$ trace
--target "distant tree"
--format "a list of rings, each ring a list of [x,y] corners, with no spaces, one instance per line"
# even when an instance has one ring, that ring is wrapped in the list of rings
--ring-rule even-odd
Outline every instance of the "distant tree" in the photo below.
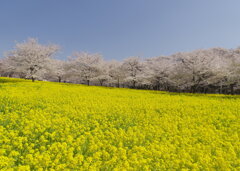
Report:
[[[21,43],[17,43],[15,49],[7,53],[6,60],[8,62],[8,66],[13,70],[18,73],[22,73],[27,76],[26,77],[31,79],[34,83],[35,79],[40,79],[46,70],[48,66],[50,59],[54,57],[54,55],[58,52],[59,48],[57,45],[42,45],[38,43],[37,39],[30,38],[25,42]]]
[[[116,85],[118,87],[120,87],[121,84],[123,84],[124,76],[124,71],[122,67],[122,62],[116,61],[112,61],[108,62],[108,72],[109,78],[110,76],[109,82]]]
[[[94,54],[83,52],[75,52],[66,61],[62,60],[54,59],[54,57],[59,50],[58,45],[43,45],[38,43],[37,39],[31,38],[22,43],[17,43],[15,48],[7,53],[4,58],[0,59],[0,76],[30,78],[33,82],[36,79],[43,79],[51,81],[78,83],[84,83],[88,85],[94,85],[124,87],[164,90],[170,91],[191,92],[232,93],[240,93],[240,48],[232,49],[219,48],[201,49],[190,52],[186,52],[176,53],[172,55],[148,58],[143,60],[138,57],[130,57],[122,61],[105,61],[100,54]]]
[[[45,78],[48,80],[57,80],[58,82],[62,82],[64,77],[65,77],[66,73],[66,61],[55,59],[51,59],[50,62],[50,66],[52,66],[48,68],[46,73]]]
[[[3,59],[0,59],[0,76],[2,76],[4,71],[4,68]]]
[[[111,78],[109,75],[110,68],[109,66],[109,62],[105,61],[101,61],[97,67],[97,71],[98,71],[96,74],[95,80],[97,80],[102,87],[105,83],[110,82]]]
[[[94,79],[98,76],[98,74],[100,71],[99,66],[103,61],[102,56],[99,54],[91,54],[84,52],[75,52],[70,58],[69,56],[69,60],[68,64],[70,68],[70,72],[77,77],[80,77],[81,80],[86,81],[84,82],[88,85],[90,85],[90,81]]]
[[[130,83],[130,86],[133,88],[135,88],[137,83],[140,82],[143,71],[143,64],[139,57],[128,57],[130,58],[125,59],[122,64],[122,69],[124,70],[125,76],[125,81],[128,83]]]
[[[175,59],[178,63],[176,70],[179,72],[175,72],[176,76],[182,80],[182,85],[187,88],[190,88],[191,92],[196,92],[198,88],[206,86],[208,84],[208,80],[213,76],[212,67],[215,61],[213,60],[216,58],[206,51],[201,50],[197,50],[192,52],[186,53],[179,53],[174,55]]]
[[[152,85],[154,89],[163,90],[168,90],[169,87],[172,83],[172,81],[170,77],[171,75],[171,70],[173,62],[170,57],[159,56],[161,57],[157,57],[146,59],[145,63],[146,67],[145,70],[144,70],[151,85]]]
[[[238,86],[240,79],[239,75],[240,73],[240,52],[238,48],[236,49],[229,49],[231,50],[220,48],[215,48],[215,52],[216,50],[219,54],[220,55],[218,55],[220,59],[219,61],[218,68],[214,68],[214,72],[217,72],[218,74],[218,81],[220,89],[220,92],[218,93],[222,93],[222,88],[225,87],[225,88],[228,87],[230,93],[233,94],[234,94],[234,88]]]

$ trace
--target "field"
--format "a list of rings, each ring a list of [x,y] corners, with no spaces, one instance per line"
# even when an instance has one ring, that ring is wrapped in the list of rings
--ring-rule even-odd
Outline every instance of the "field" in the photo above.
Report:
[[[25,80],[4,78],[0,78],[0,170],[7,170],[225,170],[240,170],[240,96],[187,94],[180,94],[163,92],[99,87],[69,84],[44,82],[32,82]]]

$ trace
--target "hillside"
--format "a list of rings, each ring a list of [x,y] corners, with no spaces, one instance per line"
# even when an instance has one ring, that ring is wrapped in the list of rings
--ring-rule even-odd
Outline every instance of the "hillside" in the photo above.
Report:
[[[33,82],[25,80],[5,78],[0,78],[0,169],[12,168],[25,170],[48,169],[65,170],[70,169],[94,170],[98,169],[107,170],[140,170],[199,169],[205,170],[210,169],[224,170],[231,169],[240,169],[240,96],[214,95],[186,94],[167,93],[167,92],[111,88],[47,82]]]

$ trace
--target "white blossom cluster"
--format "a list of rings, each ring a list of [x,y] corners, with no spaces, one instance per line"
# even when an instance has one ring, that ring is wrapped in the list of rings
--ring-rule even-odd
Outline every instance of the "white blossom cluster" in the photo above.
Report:
[[[177,53],[169,56],[162,56],[143,59],[139,57],[130,57],[122,61],[107,61],[99,54],[94,54],[83,52],[75,52],[65,60],[60,60],[55,58],[60,48],[56,45],[42,45],[35,39],[31,38],[22,43],[17,43],[14,49],[6,53],[5,57],[0,60],[0,76],[25,78],[33,81],[37,80],[41,80],[65,82],[78,83],[90,85],[96,85],[116,87],[123,87],[148,89],[183,92],[220,93],[239,93],[240,89],[239,85],[240,81],[240,48],[233,49],[215,48],[197,50],[190,52]]]

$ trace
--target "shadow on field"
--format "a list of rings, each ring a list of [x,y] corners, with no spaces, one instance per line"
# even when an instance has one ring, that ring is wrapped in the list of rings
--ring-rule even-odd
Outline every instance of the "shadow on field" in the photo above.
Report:
[[[8,78],[0,77],[0,83],[14,83],[21,82],[25,82],[28,80],[14,78]]]
[[[204,97],[204,98],[208,97],[208,98],[223,99],[240,99],[240,96],[238,95],[232,95],[216,94],[200,94],[184,93],[169,93],[170,96],[178,95],[179,97],[179,95],[182,96],[199,97]]]
[[[206,98],[206,97],[210,98],[221,99],[240,99],[240,95],[232,95],[216,94],[203,94],[195,93],[197,94],[189,93],[180,93],[172,92],[158,91],[154,91],[149,93],[154,94],[164,95],[162,94],[173,96],[182,96],[197,97],[201,97]]]

